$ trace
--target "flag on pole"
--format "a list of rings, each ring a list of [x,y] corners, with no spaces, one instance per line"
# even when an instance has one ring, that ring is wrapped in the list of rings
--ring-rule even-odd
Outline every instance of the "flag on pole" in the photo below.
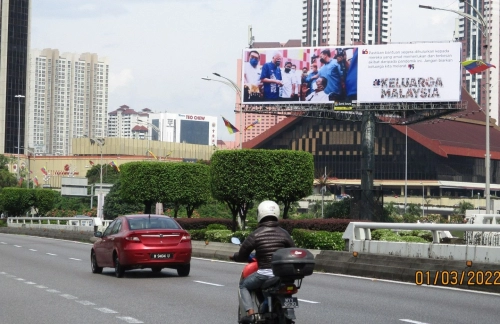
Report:
[[[150,150],[148,150],[148,152],[153,158],[158,159],[154,153]]]
[[[167,157],[169,157],[173,152],[174,151],[170,151],[166,156]]]
[[[94,162],[91,160],[89,160],[90,165],[93,166],[94,166]]]
[[[233,134],[240,131],[235,127],[227,120],[223,117],[222,118],[223,120],[226,127],[227,127],[228,131],[231,134]]]
[[[244,129],[245,131],[251,128],[255,125],[259,123],[260,123],[260,119],[258,119],[256,120],[249,125]]]
[[[114,161],[112,161],[108,164],[115,168],[119,173],[120,171],[120,169],[119,168]]]
[[[44,175],[47,175],[47,171],[45,167],[43,167],[42,166],[41,171]]]
[[[482,72],[492,67],[495,68],[497,67],[491,64],[487,63],[486,63],[480,60],[466,60],[468,61],[461,62],[461,64],[469,73],[474,74]]]
[[[37,177],[35,176],[33,180],[33,181],[35,185],[36,186],[40,185],[39,184]]]

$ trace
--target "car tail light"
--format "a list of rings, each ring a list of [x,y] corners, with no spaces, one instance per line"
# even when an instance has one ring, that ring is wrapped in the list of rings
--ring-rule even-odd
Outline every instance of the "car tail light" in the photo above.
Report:
[[[191,238],[189,234],[184,234],[181,239],[180,242],[189,241],[191,240]]]
[[[280,294],[287,294],[291,295],[296,294],[298,290],[294,283],[290,285],[285,285],[281,286],[278,292]]]
[[[132,242],[141,242],[140,238],[137,236],[129,236],[124,238],[127,239],[125,240]]]

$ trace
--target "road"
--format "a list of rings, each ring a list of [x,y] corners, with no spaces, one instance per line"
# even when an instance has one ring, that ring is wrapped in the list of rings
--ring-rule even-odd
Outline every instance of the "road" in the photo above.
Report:
[[[18,235],[0,234],[0,323],[48,323],[52,324],[67,323],[77,324],[100,323],[237,323],[237,283],[243,264],[193,258],[190,277],[178,277],[175,270],[165,269],[159,274],[154,274],[149,270],[135,270],[126,273],[124,278],[115,278],[113,269],[106,267],[101,275],[91,273],[89,260],[90,244]],[[299,307],[296,311],[297,323],[385,323],[412,323],[416,324],[459,323],[498,323],[498,307],[500,295],[495,294],[425,286],[329,274],[316,273],[305,278],[298,294]]]

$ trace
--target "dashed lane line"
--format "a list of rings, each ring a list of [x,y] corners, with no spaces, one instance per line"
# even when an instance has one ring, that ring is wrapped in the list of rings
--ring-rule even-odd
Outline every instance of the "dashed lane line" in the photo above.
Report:
[[[34,286],[41,289],[45,289],[49,287],[47,287],[42,285],[36,285],[38,286]]]
[[[25,279],[21,278],[16,278],[16,280],[21,281],[25,281]]]
[[[58,255],[56,254],[50,253],[46,253],[47,255],[56,256]]]
[[[224,285],[212,283],[200,281],[194,281],[194,282],[203,284],[210,285],[214,286],[223,287]]]
[[[14,247],[21,248],[23,246],[15,245],[14,246]]]
[[[313,301],[301,299],[299,299],[297,300],[303,302],[307,303],[316,304],[321,303],[319,302]]]
[[[84,300],[74,300],[77,302],[83,305],[88,306],[93,306],[96,304],[91,302],[90,301]]]
[[[83,261],[81,259],[73,258],[68,258],[71,260],[78,261]]]
[[[97,310],[101,312],[110,314],[115,313],[119,313],[115,311],[108,308],[94,308]]]
[[[117,318],[124,321],[128,323],[135,323],[133,324],[145,323],[141,321],[131,317],[118,317],[117,315]]]
[[[427,323],[422,322],[409,319],[400,319],[400,321],[414,324],[429,324]]]
[[[30,285],[34,285],[37,283],[29,281],[24,283]]]
[[[77,299],[77,297],[67,294],[61,294],[60,296],[67,299],[72,300]]]
[[[48,289],[45,291],[52,293],[60,293],[60,291],[53,289]]]
[[[4,242],[0,242],[0,244],[2,244],[6,245],[8,243]]]
[[[35,249],[28,249],[33,252],[37,252],[37,250]]]

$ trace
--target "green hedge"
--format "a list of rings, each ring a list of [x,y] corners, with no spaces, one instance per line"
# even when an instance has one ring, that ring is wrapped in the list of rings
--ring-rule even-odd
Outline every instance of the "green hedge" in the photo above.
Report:
[[[397,233],[389,229],[379,229],[371,231],[371,236],[372,240],[398,242],[424,243],[429,243],[428,237],[429,238],[428,234],[423,231],[404,231]],[[432,242],[432,234],[430,238]]]
[[[225,225],[227,229],[231,229],[232,224],[232,220],[228,219],[212,218],[174,218],[179,224],[182,228],[189,231],[192,230],[206,229],[208,225],[214,224],[218,224]]]
[[[343,251],[345,246],[344,238],[342,238],[343,232],[338,232],[316,231],[298,229],[294,229],[292,232],[293,239],[294,239],[296,246],[303,248],[309,249],[326,250],[330,250]]]

